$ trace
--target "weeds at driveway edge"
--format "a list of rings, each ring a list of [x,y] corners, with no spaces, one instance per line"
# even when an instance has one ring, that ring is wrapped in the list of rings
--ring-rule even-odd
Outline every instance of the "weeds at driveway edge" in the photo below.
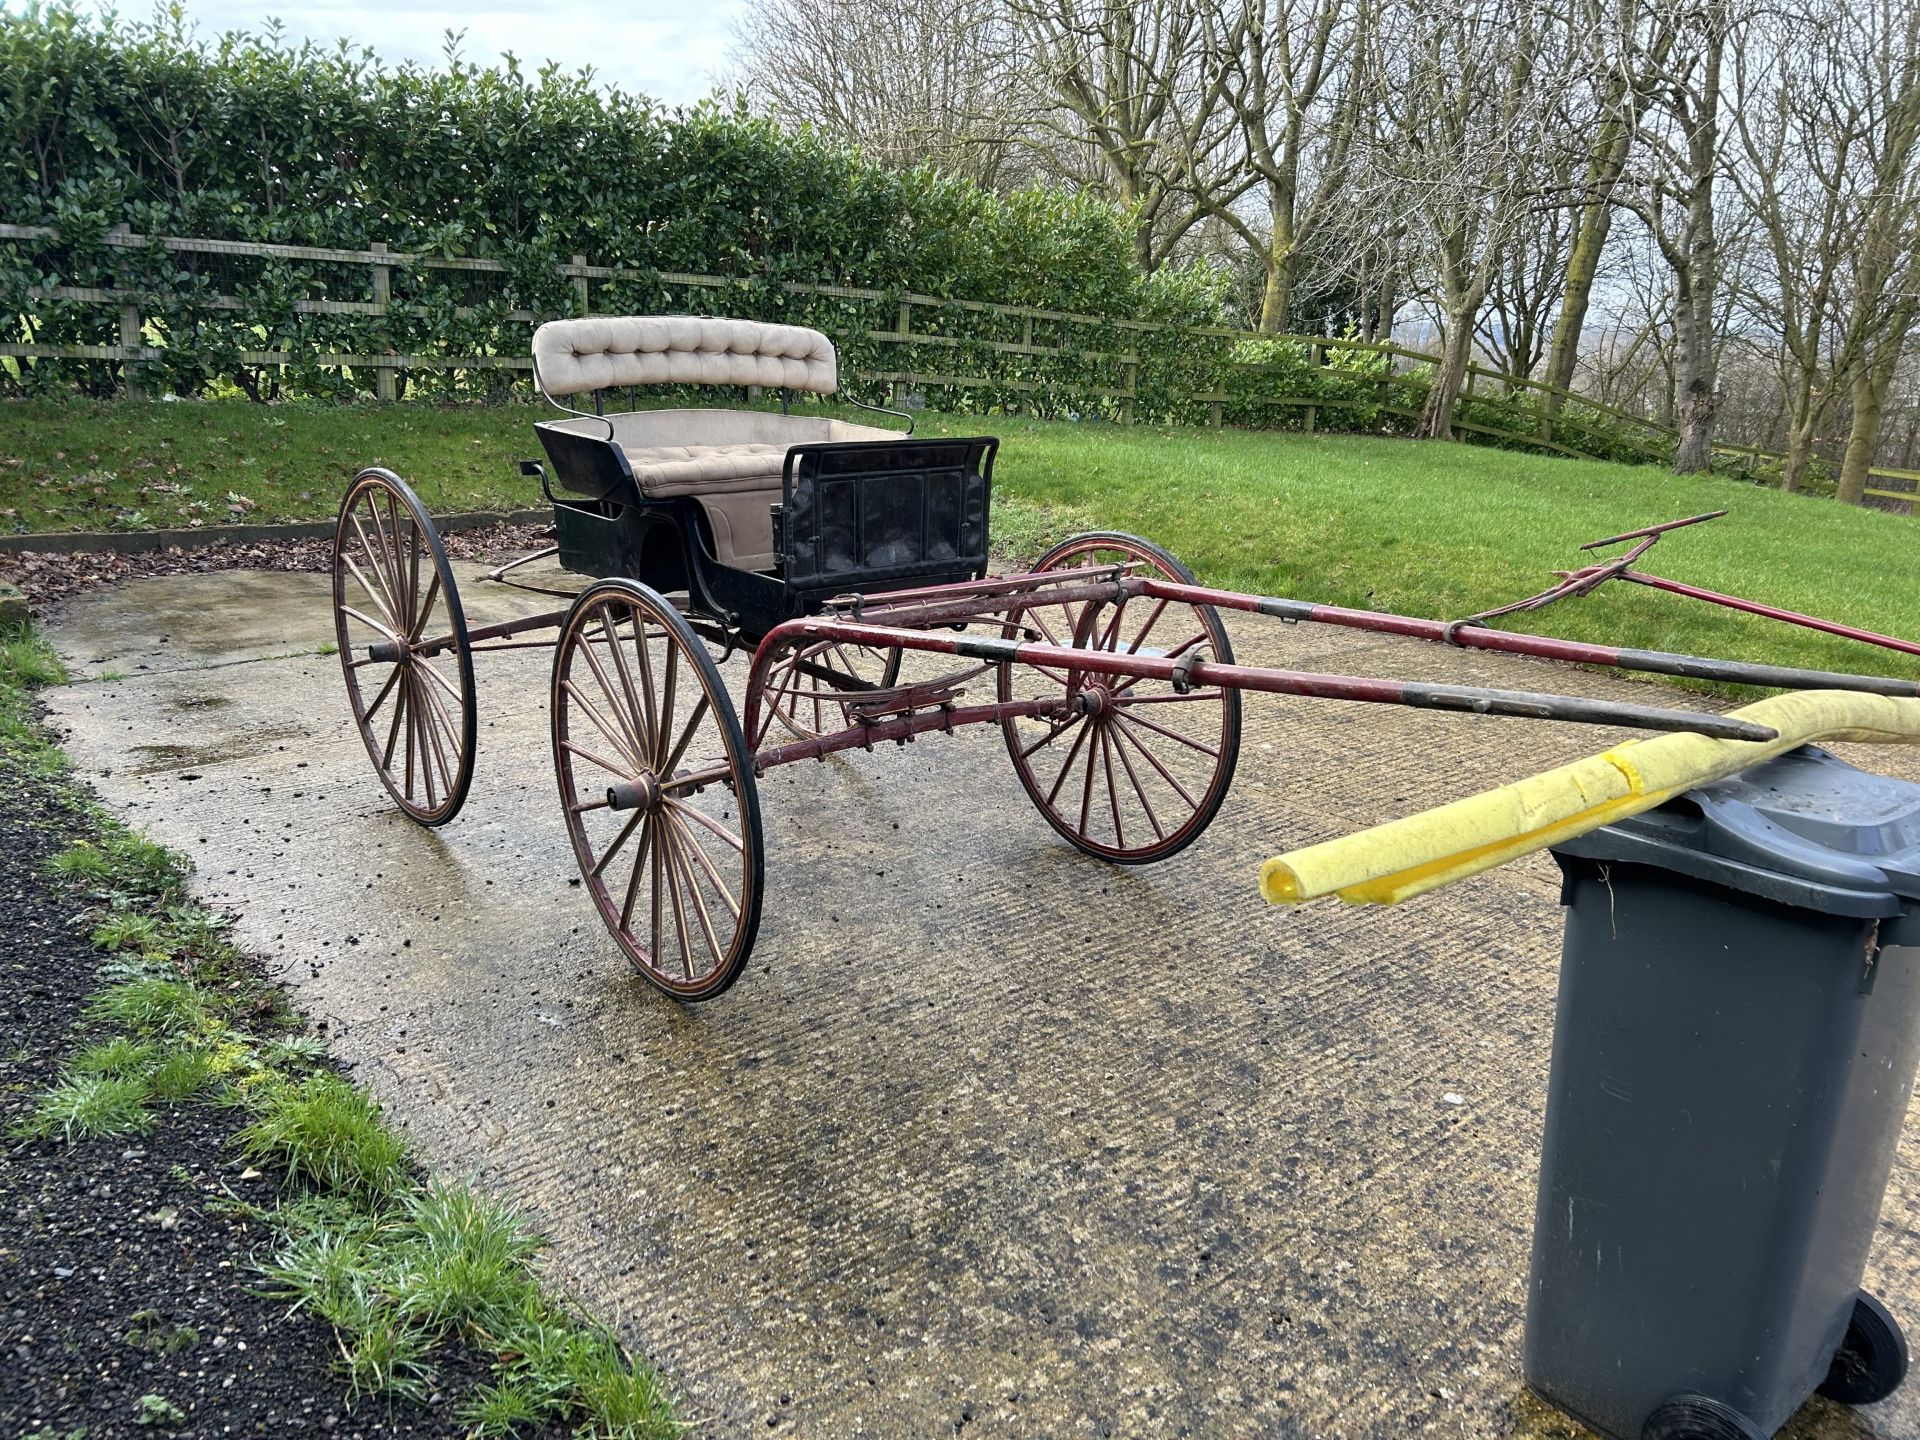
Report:
[[[437,1355],[456,1343],[486,1360],[491,1378],[465,1400],[462,1418],[477,1436],[509,1436],[522,1427],[560,1425],[581,1436],[659,1440],[685,1431],[663,1383],[605,1330],[542,1291],[531,1264],[542,1243],[517,1209],[463,1185],[425,1176],[370,1095],[328,1066],[326,1051],[230,938],[228,920],[195,903],[186,892],[191,862],[114,820],[67,773],[66,757],[34,719],[32,690],[65,679],[58,659],[31,630],[0,628],[0,767],[58,783],[91,832],[49,861],[49,878],[82,905],[103,981],[78,1023],[77,1045],[13,1135],[16,1142],[72,1143],[149,1132],[181,1105],[236,1106],[245,1118],[235,1140],[248,1164],[282,1180],[282,1198],[272,1209],[231,1202],[272,1237],[256,1260],[258,1289],[334,1328],[346,1380],[356,1397],[425,1397],[432,1386]]]

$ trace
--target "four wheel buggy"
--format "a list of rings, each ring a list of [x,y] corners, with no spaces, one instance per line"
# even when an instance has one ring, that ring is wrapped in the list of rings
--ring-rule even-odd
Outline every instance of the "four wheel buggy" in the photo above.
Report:
[[[353,715],[377,772],[403,811],[427,826],[458,814],[472,779],[476,739],[475,653],[551,643],[551,742],[561,804],[585,885],[613,938],[648,981],[682,1000],[716,996],[737,978],[754,941],[764,894],[764,850],[756,778],[775,766],[974,724],[998,725],[1018,780],[1050,826],[1085,853],[1126,864],[1163,860],[1195,841],[1223,803],[1238,759],[1243,689],[1767,739],[1771,730],[1719,716],[1566,697],[1237,666],[1221,610],[1229,609],[1641,669],[1775,685],[1850,686],[1913,694],[1913,684],[1613,649],[1205,588],[1166,550],[1133,536],[1102,532],[1066,540],[1021,574],[988,576],[988,513],[996,440],[936,438],[790,412],[793,392],[836,392],[834,347],[811,329],[675,316],[549,322],[534,336],[535,382],[550,402],[592,391],[595,408],[536,425],[547,459],[524,464],[554,504],[555,545],[492,570],[486,580],[568,599],[564,608],[488,626],[469,626],[439,535],[409,486],[389,470],[365,469],[347,490],[335,532],[333,591],[338,644]],[[653,384],[746,386],[780,392],[781,412],[706,409],[602,410],[609,389]],[[591,581],[577,594],[530,584],[516,570],[548,556]],[[738,712],[719,663],[751,649]]]

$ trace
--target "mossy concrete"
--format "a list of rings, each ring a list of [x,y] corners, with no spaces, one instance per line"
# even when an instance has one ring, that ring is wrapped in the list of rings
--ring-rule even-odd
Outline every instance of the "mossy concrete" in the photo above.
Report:
[[[715,1003],[681,1008],[629,975],[582,892],[557,812],[545,727],[545,652],[482,656],[480,762],[467,812],[441,831],[422,831],[392,810],[348,721],[320,578],[213,574],[149,580],[71,602],[50,626],[77,677],[113,668],[128,678],[52,692],[71,752],[116,810],[197,859],[204,898],[240,911],[242,940],[270,956],[300,1004],[406,1125],[429,1162],[531,1205],[554,1239],[553,1272],[665,1369],[708,1436],[1576,1436],[1579,1429],[1522,1393],[1518,1356],[1561,922],[1554,867],[1540,856],[1393,910],[1268,909],[1255,885],[1263,857],[1603,748],[1618,732],[1333,702],[1251,699],[1239,776],[1224,814],[1193,849],[1157,868],[1112,868],[1067,849],[1024,800],[996,733],[984,731],[773,771],[762,784],[769,885],[759,946],[740,984]],[[1238,625],[1234,644],[1245,661],[1651,700],[1670,694],[1591,672],[1303,626]],[[1895,1311],[1920,1324],[1920,1150],[1909,1136],[1897,1166],[1868,1278]],[[1787,1432],[1798,1437],[1920,1436],[1920,1396],[1861,1411],[1812,1401]],[[1878,750],[1866,762],[1912,777],[1915,757]],[[470,582],[469,607],[489,619],[502,608]]]

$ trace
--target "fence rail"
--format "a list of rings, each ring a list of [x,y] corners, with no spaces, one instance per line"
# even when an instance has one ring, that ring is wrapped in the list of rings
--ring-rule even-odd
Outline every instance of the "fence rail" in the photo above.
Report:
[[[1394,380],[1438,363],[1438,356],[1388,341],[1259,333],[1220,326],[1189,326],[870,288],[645,270],[594,264],[577,254],[550,272],[571,284],[574,314],[592,314],[592,285],[632,283],[696,291],[777,291],[785,296],[857,302],[890,310],[892,327],[861,323],[835,339],[949,354],[959,365],[869,365],[849,371],[855,382],[886,387],[898,403],[913,389],[988,390],[1025,396],[1070,394],[1113,403],[1114,419],[1133,422],[1145,346],[1094,348],[1069,344],[1064,334],[1073,329],[1214,343],[1210,384],[1173,392],[1215,427],[1227,423],[1228,412],[1299,411],[1303,430],[1315,431],[1324,412],[1356,412],[1411,421],[1420,412],[1395,394]],[[515,268],[498,259],[395,251],[376,241],[366,250],[187,237],[140,235],[121,225],[97,238],[111,249],[357,267],[368,271],[367,299],[294,298],[286,308],[296,316],[424,319],[435,307],[393,297],[395,272],[446,272],[509,277]],[[1474,364],[1467,369],[1462,399],[1472,402],[1477,380],[1497,382],[1504,393],[1548,397],[1558,404],[1542,411],[1538,428],[1520,431],[1458,415],[1453,432],[1578,458],[1603,458],[1579,447],[1578,417],[1600,417],[1645,458],[1657,458],[1676,436],[1673,428],[1572,391]],[[0,343],[0,358],[117,362],[123,388],[139,394],[138,366],[163,360],[168,348],[153,342],[140,286],[53,284],[37,292],[47,300],[118,309],[118,343]],[[241,365],[372,372],[377,396],[395,399],[403,374],[483,371],[529,374],[531,363],[524,344],[512,352],[485,348],[469,353],[406,353],[252,348],[231,353]],[[965,362],[979,356],[1081,362],[1106,371],[1108,384],[971,373]],[[1308,376],[1324,393],[1261,393],[1261,385],[1283,377],[1298,385],[1300,367],[1235,359],[1232,347],[1275,341],[1306,347]],[[931,316],[982,316],[1019,325],[1020,340],[945,333],[915,324]],[[1869,488],[1870,497],[1913,504],[1920,499],[1920,472],[1874,467],[1868,475],[1914,489]],[[530,327],[552,314],[467,304],[452,306],[450,315]],[[195,294],[192,305],[213,314],[246,316],[256,306],[241,295]],[[56,227],[0,224],[0,241],[59,244],[63,233]],[[1719,443],[1716,453],[1762,465],[1785,458],[1757,447]],[[1329,356],[1377,357],[1373,372],[1328,364]],[[1056,344],[1037,343],[1036,326],[1053,326],[1062,333]]]

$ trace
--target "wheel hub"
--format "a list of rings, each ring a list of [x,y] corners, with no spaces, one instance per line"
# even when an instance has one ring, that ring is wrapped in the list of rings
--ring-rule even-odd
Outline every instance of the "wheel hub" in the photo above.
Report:
[[[644,771],[630,780],[619,781],[608,787],[606,794],[608,808],[618,811],[637,809],[655,810],[665,795],[659,780],[652,771]]]

